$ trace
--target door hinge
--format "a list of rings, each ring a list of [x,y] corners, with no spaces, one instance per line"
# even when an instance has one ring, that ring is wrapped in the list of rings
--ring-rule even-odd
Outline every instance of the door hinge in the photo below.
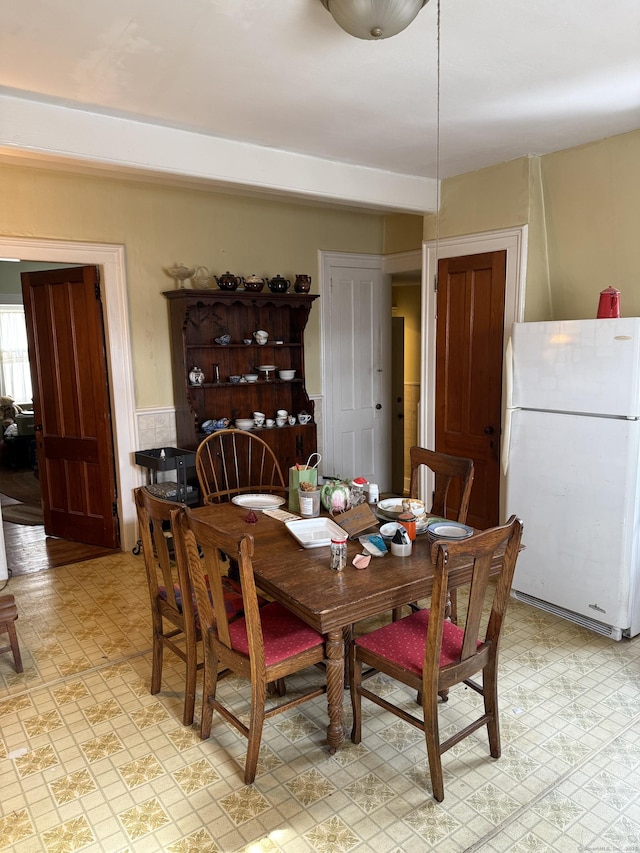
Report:
[[[438,289],[438,276],[436,273],[434,276],[434,291],[437,295]]]
[[[96,269],[96,278],[94,287],[95,291],[95,296],[96,300],[100,301],[101,297],[101,286],[100,273],[99,269]]]
[[[116,503],[115,500],[112,504],[112,515],[113,517],[117,517],[118,513],[117,501]]]

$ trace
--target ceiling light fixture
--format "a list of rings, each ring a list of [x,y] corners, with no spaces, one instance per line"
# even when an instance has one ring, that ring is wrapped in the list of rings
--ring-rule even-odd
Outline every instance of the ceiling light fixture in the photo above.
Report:
[[[394,36],[408,27],[428,0],[320,0],[341,28],[351,35],[361,39],[378,40]]]

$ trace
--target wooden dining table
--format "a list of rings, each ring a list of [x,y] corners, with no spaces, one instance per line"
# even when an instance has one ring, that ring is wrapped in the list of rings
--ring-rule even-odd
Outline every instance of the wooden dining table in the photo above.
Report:
[[[431,543],[426,534],[417,537],[410,557],[397,557],[388,552],[384,557],[373,557],[366,569],[356,569],[352,564],[353,558],[363,550],[358,540],[348,542],[347,567],[340,573],[330,568],[330,546],[306,548],[300,546],[282,521],[257,511],[257,523],[246,523],[247,509],[230,503],[199,507],[191,511],[198,517],[207,520],[235,536],[250,535],[254,537],[253,569],[257,586],[274,600],[279,602],[326,637],[326,669],[328,712],[327,742],[331,753],[344,742],[343,711],[343,698],[345,675],[345,638],[349,638],[352,624],[429,596],[433,585],[434,565],[431,559]],[[471,579],[471,562],[450,565],[449,587],[467,585]],[[499,574],[502,563],[497,559],[492,572]]]

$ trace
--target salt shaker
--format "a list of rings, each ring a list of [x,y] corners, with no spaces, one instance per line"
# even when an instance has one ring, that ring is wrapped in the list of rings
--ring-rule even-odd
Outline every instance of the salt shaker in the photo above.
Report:
[[[331,568],[336,571],[342,571],[346,568],[347,552],[347,541],[346,536],[343,538],[338,538],[336,537],[331,539]]]
[[[378,485],[374,483],[369,483],[368,491],[369,495],[368,499],[369,503],[377,503],[379,499],[379,492]]]

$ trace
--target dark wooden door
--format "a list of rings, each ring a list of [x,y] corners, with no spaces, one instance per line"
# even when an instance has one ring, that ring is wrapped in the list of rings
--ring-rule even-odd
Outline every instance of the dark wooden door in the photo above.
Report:
[[[504,305],[505,296],[506,252],[500,251],[458,258],[443,259],[439,262],[438,281],[436,348],[436,421],[435,438],[436,450],[473,459],[475,466],[475,475],[467,523],[483,529],[499,523],[500,453]]]
[[[77,267],[21,274],[33,385],[37,455],[42,494],[46,534],[84,543],[116,548],[119,544],[113,445],[108,376],[98,270],[94,267]]]

